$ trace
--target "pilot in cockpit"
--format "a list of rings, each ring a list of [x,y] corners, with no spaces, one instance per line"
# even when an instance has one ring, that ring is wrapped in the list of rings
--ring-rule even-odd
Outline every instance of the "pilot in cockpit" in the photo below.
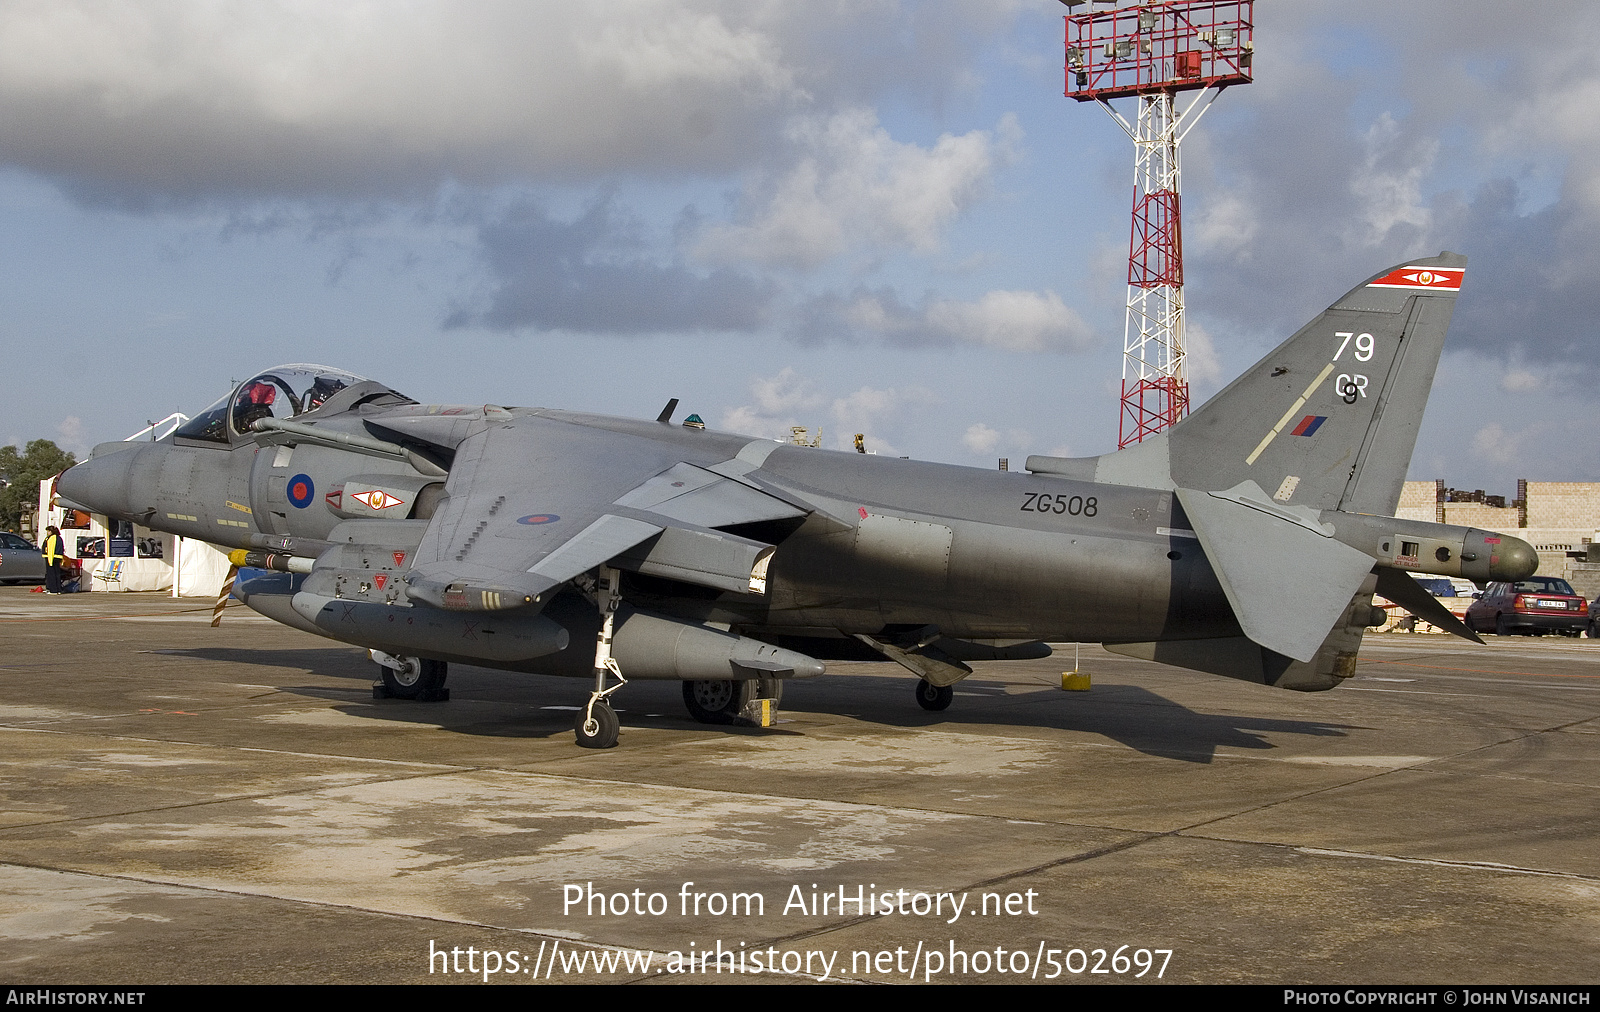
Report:
[[[235,409],[235,429],[243,434],[251,431],[251,425],[259,419],[273,416],[272,406],[276,398],[277,390],[271,383],[255,380],[248,384],[239,396]]]

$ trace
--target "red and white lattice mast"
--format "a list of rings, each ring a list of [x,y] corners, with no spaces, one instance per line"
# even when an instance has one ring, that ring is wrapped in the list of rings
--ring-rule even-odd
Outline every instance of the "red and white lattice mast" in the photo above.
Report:
[[[1079,101],[1097,101],[1126,131],[1136,146],[1119,436],[1119,449],[1172,426],[1189,412],[1189,397],[1184,342],[1183,274],[1180,197],[1180,142],[1224,87],[1252,81],[1253,0],[1177,0],[1092,10],[1104,0],[1095,0],[1090,11],[1066,17],[1066,95]],[[1115,98],[1138,98],[1138,110],[1132,122],[1110,104]],[[1179,113],[1175,96],[1184,91],[1199,91]],[[1085,0],[1061,0],[1070,8],[1081,6]]]

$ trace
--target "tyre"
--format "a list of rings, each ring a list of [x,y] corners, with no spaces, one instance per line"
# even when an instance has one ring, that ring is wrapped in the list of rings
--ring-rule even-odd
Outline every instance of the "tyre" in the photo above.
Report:
[[[735,722],[746,704],[761,697],[760,680],[700,680],[683,682],[683,696],[686,707],[695,720],[702,723],[727,725]],[[775,708],[782,697],[782,680],[770,679],[770,697]]]
[[[743,702],[749,698],[752,682],[729,680],[695,680],[683,682],[683,695],[686,707],[697,722],[711,724],[731,724],[742,708]]]
[[[430,700],[439,696],[447,677],[448,670],[446,662],[420,658],[403,658],[404,665],[398,669],[380,665],[380,672],[385,688],[389,695],[396,698]]]
[[[604,700],[599,700],[591,707],[582,708],[578,711],[574,727],[576,743],[581,747],[596,749],[604,749],[614,747],[617,743],[620,727],[619,721],[615,713]]]
[[[1497,636],[1507,636],[1511,634],[1509,628],[1503,615],[1496,615],[1494,625],[1494,631]]]
[[[918,703],[923,709],[934,712],[946,710],[953,700],[953,686],[934,686],[925,679],[920,679],[916,688],[916,698]]]

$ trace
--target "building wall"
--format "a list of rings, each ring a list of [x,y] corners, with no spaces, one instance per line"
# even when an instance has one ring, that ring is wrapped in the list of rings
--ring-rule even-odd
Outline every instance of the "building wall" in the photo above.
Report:
[[[1600,483],[1558,482],[1528,482],[1528,527],[1533,528],[1587,528],[1590,535],[1600,523]]]

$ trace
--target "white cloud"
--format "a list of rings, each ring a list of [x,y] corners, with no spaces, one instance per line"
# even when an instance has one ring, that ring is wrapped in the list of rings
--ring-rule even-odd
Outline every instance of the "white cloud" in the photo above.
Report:
[[[1514,461],[1520,456],[1519,447],[1522,437],[1527,433],[1510,434],[1498,422],[1492,422],[1482,428],[1474,435],[1472,445],[1475,454],[1495,464],[1508,464]]]
[[[1357,201],[1366,230],[1358,239],[1365,244],[1380,244],[1397,226],[1406,225],[1425,230],[1431,222],[1431,214],[1422,197],[1421,187],[1438,152],[1438,143],[1435,139],[1410,137],[1389,112],[1383,112],[1365,134],[1365,158],[1355,169],[1349,184],[1351,192]]]
[[[812,383],[787,366],[774,376],[754,379],[749,386],[752,403],[727,409],[720,418],[718,428],[772,438],[788,440],[795,425],[807,428],[814,437],[820,427],[827,447],[844,450],[854,449],[854,433],[863,433],[869,450],[882,454],[899,455],[883,433],[890,431],[906,409],[933,403],[932,393],[919,387],[880,389],[864,385],[848,393],[834,397],[818,391]]]
[[[998,290],[989,292],[973,302],[944,298],[930,300],[920,314],[908,316],[889,312],[877,299],[857,299],[853,307],[854,322],[866,329],[876,329],[889,336],[901,333],[1016,352],[1068,351],[1085,349],[1093,340],[1092,332],[1076,311],[1065,305],[1054,291],[1043,292]]]
[[[1500,385],[1502,390],[1514,393],[1525,393],[1539,390],[1544,384],[1540,377],[1524,369],[1511,369],[1501,378]]]
[[[1183,226],[1185,245],[1197,251],[1213,252],[1249,260],[1251,253],[1251,245],[1260,230],[1259,211],[1236,193],[1222,192],[1209,196],[1208,201],[1200,206],[1197,213],[1188,213],[1191,205],[1186,205]]]
[[[62,448],[79,456],[85,456],[91,447],[85,434],[81,418],[77,416],[67,416],[56,427],[61,440],[60,444]]]
[[[1064,304],[1055,292],[1009,291],[990,291],[974,303],[945,299],[935,301],[928,307],[927,320],[931,328],[956,340],[1009,351],[1030,352],[1057,350],[1080,350],[1092,342],[1092,334],[1087,325],[1075,311]]]
[[[1187,374],[1192,385],[1209,387],[1221,380],[1221,365],[1212,339],[1207,331],[1190,317],[1186,316],[1184,323],[1184,343]]]
[[[962,186],[937,178],[941,169],[962,177],[967,161],[986,159],[991,143],[979,134],[941,140],[921,166],[917,153],[825,113],[851,104],[896,72],[935,93],[957,76],[972,40],[1003,27],[1010,15],[959,3],[937,11],[938,30],[906,30],[923,16],[894,4],[814,5],[749,4],[730,0],[618,0],[602,5],[526,0],[313,3],[306,0],[5,0],[0,3],[0,159],[102,196],[164,202],[247,196],[382,195],[435,187],[447,180],[492,184],[529,179],[567,183],[603,171],[660,176],[737,171],[750,164],[799,113],[797,131],[822,131],[816,142],[848,160],[884,159],[879,186],[929,185],[929,199]],[[924,241],[932,212],[903,197],[884,223]],[[840,45],[864,33],[874,45]]]
[[[755,408],[760,414],[769,416],[791,414],[797,411],[811,411],[820,407],[826,398],[811,389],[810,384],[799,376],[792,367],[784,367],[776,376],[769,378],[758,378],[751,383],[751,392],[756,402]]]
[[[997,445],[1000,437],[1000,432],[980,422],[969,426],[962,438],[963,445],[974,454],[984,454],[992,452]]]
[[[787,131],[788,141],[798,153],[796,162],[764,195],[747,194],[741,223],[712,225],[701,238],[697,252],[709,261],[729,263],[756,262],[811,270],[856,247],[906,248],[925,253],[938,249],[943,228],[982,194],[996,165],[1007,160],[1021,133],[1012,115],[1002,119],[994,136],[983,130],[957,136],[944,134],[929,148],[893,139],[869,109],[855,108],[827,117],[801,117]],[[750,189],[760,192],[762,183],[754,182]]]

